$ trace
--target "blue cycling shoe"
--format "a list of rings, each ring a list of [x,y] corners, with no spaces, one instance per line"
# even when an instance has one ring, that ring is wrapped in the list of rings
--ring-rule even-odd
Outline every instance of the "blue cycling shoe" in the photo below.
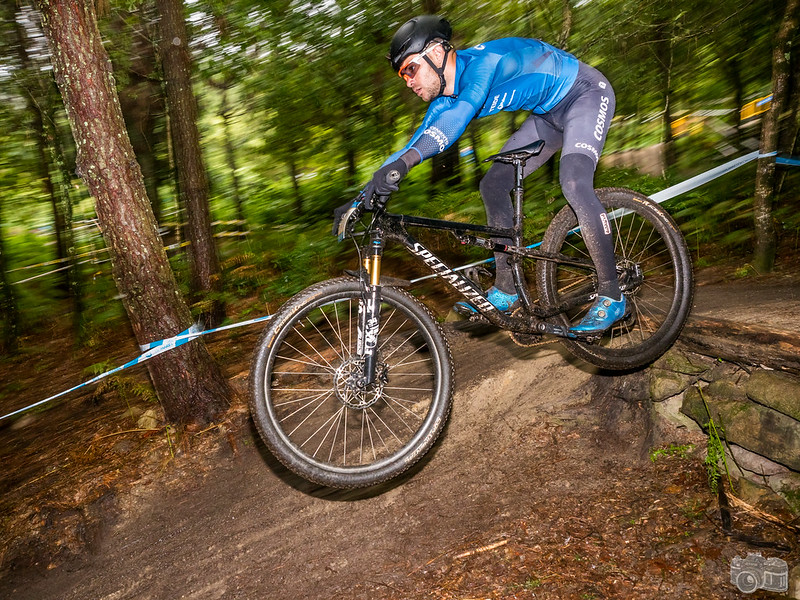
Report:
[[[486,292],[487,298],[492,305],[499,310],[506,313],[510,313],[520,305],[518,294],[509,294],[505,293],[493,286]],[[454,307],[455,311],[461,314],[469,316],[479,314],[477,309],[471,304],[467,302],[457,302]]]
[[[569,329],[569,333],[580,334],[591,334],[602,333],[624,318],[629,314],[626,297],[623,295],[620,300],[613,300],[612,298],[604,296],[598,296],[594,303],[582,320],[575,326]]]

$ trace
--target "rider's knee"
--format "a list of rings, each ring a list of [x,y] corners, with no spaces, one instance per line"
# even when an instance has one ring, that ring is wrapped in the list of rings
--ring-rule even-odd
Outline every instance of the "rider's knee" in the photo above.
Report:
[[[589,158],[581,154],[569,154],[562,157],[560,163],[559,176],[561,188],[564,195],[568,202],[572,203],[576,201],[579,202],[585,199],[595,199],[594,190],[594,162]]]

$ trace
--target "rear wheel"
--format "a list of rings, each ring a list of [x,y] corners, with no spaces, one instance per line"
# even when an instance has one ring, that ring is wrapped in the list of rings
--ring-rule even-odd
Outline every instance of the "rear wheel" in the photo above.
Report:
[[[358,279],[344,278],[322,282],[299,293],[278,311],[260,340],[253,360],[250,383],[250,409],[261,436],[275,456],[291,470],[310,481],[337,488],[353,488],[373,485],[403,473],[425,454],[441,433],[450,410],[452,389],[452,358],[442,331],[426,307],[408,293],[392,287],[382,288],[376,381],[367,387],[359,384],[363,363],[356,351],[359,304],[364,294],[364,286]]]
[[[598,197],[608,213],[612,228],[619,281],[631,309],[631,317],[616,324],[595,343],[565,339],[561,340],[571,352],[590,363],[608,369],[630,369],[647,365],[663,354],[676,340],[690,311],[693,292],[693,280],[691,262],[685,240],[673,219],[658,205],[639,193],[621,188],[604,188],[596,191]],[[537,269],[537,278],[543,306],[557,306],[573,298],[596,293],[597,285],[595,270],[540,260]],[[590,258],[573,210],[566,206],[556,216],[546,231],[541,248],[546,253],[561,253],[571,257]],[[591,303],[574,307],[554,318],[558,323],[569,327],[581,320]]]

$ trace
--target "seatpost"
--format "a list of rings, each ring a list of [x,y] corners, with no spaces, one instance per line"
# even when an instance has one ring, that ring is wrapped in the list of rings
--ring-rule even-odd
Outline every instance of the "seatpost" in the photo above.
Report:
[[[514,206],[514,238],[513,242],[515,246],[520,246],[522,242],[523,204],[524,197],[523,176],[523,171],[525,164],[525,159],[517,159],[513,161],[515,176],[515,185],[511,192],[512,199]]]
[[[513,245],[520,248],[523,244],[523,222],[524,218],[523,207],[524,195],[523,178],[523,172],[526,161],[522,158],[514,159],[513,163],[515,174],[515,185],[511,192],[514,209]],[[533,305],[533,300],[529,294],[527,285],[525,279],[521,258],[517,255],[513,255],[511,261],[512,273],[521,302],[524,308],[530,311]]]

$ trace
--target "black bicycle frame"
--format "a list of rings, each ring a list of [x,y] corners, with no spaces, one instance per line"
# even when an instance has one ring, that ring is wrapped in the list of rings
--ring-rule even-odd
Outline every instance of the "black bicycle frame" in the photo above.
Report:
[[[490,323],[507,330],[529,334],[541,334],[548,333],[563,337],[568,335],[566,328],[544,320],[593,300],[594,292],[575,296],[560,305],[546,308],[536,305],[530,297],[523,272],[522,258],[546,260],[574,266],[594,271],[592,260],[547,253],[536,248],[522,246],[521,181],[518,186],[513,192],[515,209],[515,224],[511,229],[421,217],[380,212],[375,217],[370,227],[370,243],[366,250],[364,266],[369,276],[370,285],[369,296],[373,296],[380,279],[380,256],[383,246],[383,239],[391,239],[400,243],[412,254],[421,260],[434,274],[467,299]],[[451,232],[465,245],[472,245],[507,254],[511,257],[512,275],[523,306],[522,316],[511,316],[497,309],[478,286],[471,280],[450,267],[421,242],[408,233],[405,226],[412,226]],[[511,245],[503,244],[473,234],[513,240]],[[375,314],[368,318],[374,324],[379,315]],[[370,306],[377,311],[378,306],[369,301]]]
[[[561,337],[573,337],[564,326],[551,323],[546,320],[573,307],[586,304],[595,298],[596,292],[575,295],[559,305],[545,308],[534,304],[525,281],[522,263],[523,258],[552,261],[594,271],[595,267],[591,260],[546,253],[532,247],[524,247],[522,238],[523,206],[522,161],[518,159],[515,163],[515,185],[511,193],[514,215],[512,228],[498,228],[437,219],[387,213],[380,210],[376,213],[369,228],[369,245],[365,249],[363,269],[367,276],[362,278],[366,285],[359,309],[358,353],[364,360],[362,387],[375,383],[378,350],[376,342],[380,319],[380,267],[384,238],[392,239],[398,242],[427,265],[431,272],[468,300],[490,323],[507,330],[525,334],[551,334]],[[464,244],[482,247],[492,251],[508,254],[511,258],[512,276],[524,310],[519,311],[520,316],[511,316],[495,307],[476,283],[452,269],[430,250],[407,232],[406,225],[451,232]],[[472,234],[477,234],[497,239],[509,239],[513,242],[509,245]]]
[[[594,270],[591,260],[568,257],[562,254],[549,254],[534,248],[522,247],[520,234],[511,229],[495,228],[487,226],[404,215],[385,214],[377,217],[375,224],[385,237],[396,241],[427,265],[431,272],[468,300],[491,323],[501,328],[520,333],[535,334],[549,333],[563,337],[567,335],[566,328],[543,321],[570,308],[585,304],[593,299],[594,293],[571,297],[568,302],[552,307],[545,308],[535,305],[528,292],[522,266],[522,258],[547,260]],[[432,251],[405,230],[406,225],[452,232],[464,245],[474,245],[510,255],[513,278],[522,303],[526,309],[521,316],[516,317],[508,315],[491,304],[486,295],[474,282],[449,266]],[[486,235],[495,238],[512,238],[513,245],[499,244],[488,239],[474,236],[470,233]]]

